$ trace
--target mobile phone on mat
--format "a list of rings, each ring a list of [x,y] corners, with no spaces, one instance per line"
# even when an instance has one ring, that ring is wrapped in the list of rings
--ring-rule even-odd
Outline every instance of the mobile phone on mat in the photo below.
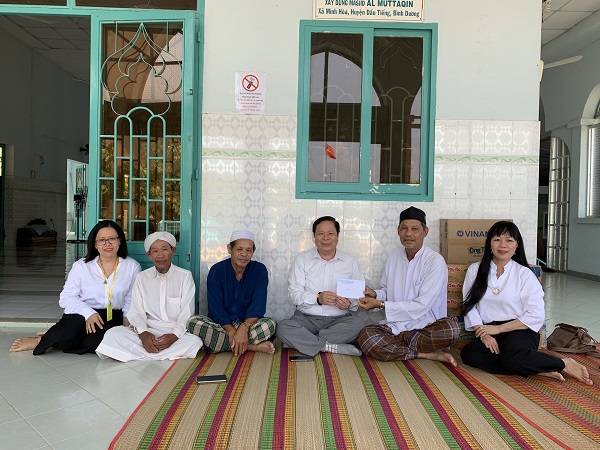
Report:
[[[296,362],[311,361],[315,360],[313,356],[303,355],[294,355],[289,357],[290,362]]]
[[[203,383],[216,383],[225,382],[227,381],[227,377],[224,373],[220,375],[209,375],[197,376],[196,381],[196,383],[200,384]]]

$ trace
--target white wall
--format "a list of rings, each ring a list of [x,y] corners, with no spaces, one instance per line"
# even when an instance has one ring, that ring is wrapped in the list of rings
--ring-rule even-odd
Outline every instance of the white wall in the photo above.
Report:
[[[541,22],[541,0],[503,0],[499,2],[486,0],[425,0],[425,22],[439,22],[437,119],[534,120],[538,120],[539,65]]]
[[[234,88],[235,71],[258,71],[267,73],[266,115],[296,115],[298,63],[299,19],[309,19],[312,14],[312,0],[297,0],[289,1],[267,0],[241,3],[235,0],[206,0],[205,25],[203,112],[218,113],[235,113]]]
[[[585,162],[585,155],[587,151],[587,127],[584,119],[592,119],[600,98],[599,88],[600,80],[600,13],[595,13],[572,29],[549,43],[542,51],[543,59],[550,62],[577,55],[583,55],[583,60],[544,71],[541,87],[541,98],[544,105],[546,130],[563,140],[569,149],[571,157],[571,182],[568,262],[567,267],[569,272],[600,277],[600,264],[597,257],[600,252],[600,219],[584,219],[587,169]]]
[[[475,0],[425,0],[424,22],[439,22],[438,78],[437,89],[437,119],[524,120],[538,120],[539,67],[541,16],[541,2],[537,0],[505,0],[498,2]],[[312,18],[312,0],[281,1],[277,0],[264,0],[244,3],[234,0],[206,0],[204,86],[203,113],[234,113],[234,75],[236,71],[252,70],[267,73],[266,115],[297,115],[297,91],[299,20]]]

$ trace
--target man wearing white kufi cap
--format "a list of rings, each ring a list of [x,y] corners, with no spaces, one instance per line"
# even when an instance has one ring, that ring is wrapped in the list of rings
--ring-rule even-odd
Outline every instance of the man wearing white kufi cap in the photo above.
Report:
[[[106,333],[103,340],[95,352],[102,358],[109,357],[123,362],[140,359],[162,360],[167,359],[194,358],[202,346],[202,341],[197,337],[187,332],[186,324],[188,319],[194,312],[195,298],[195,285],[191,272],[171,264],[176,248],[176,238],[170,233],[161,231],[150,234],[144,242],[144,247],[154,266],[138,274],[134,284],[131,306],[128,317],[130,326],[114,327]]]
[[[274,354],[275,348],[270,339],[274,335],[276,325],[272,319],[264,317],[266,310],[268,275],[266,267],[261,263],[251,259],[255,250],[255,237],[251,231],[237,230],[232,233],[227,249],[231,257],[213,265],[210,270],[207,279],[208,316],[193,316],[188,323],[188,330],[201,338],[209,352],[218,352],[231,350],[235,355],[241,355],[248,350]]]

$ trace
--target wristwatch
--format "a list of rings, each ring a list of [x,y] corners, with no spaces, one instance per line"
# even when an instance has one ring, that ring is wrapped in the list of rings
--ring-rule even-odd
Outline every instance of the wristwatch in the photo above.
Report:
[[[319,292],[316,297],[317,301],[318,306],[319,305],[323,305],[322,304],[320,301],[320,294],[323,292]]]
[[[385,303],[384,301],[380,301],[380,304],[379,309],[381,310],[385,309]]]

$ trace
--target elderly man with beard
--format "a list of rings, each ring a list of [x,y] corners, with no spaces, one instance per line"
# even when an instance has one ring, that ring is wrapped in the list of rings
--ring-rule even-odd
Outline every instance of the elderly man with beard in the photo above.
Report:
[[[144,242],[144,248],[154,266],[139,273],[134,283],[131,307],[128,315],[129,327],[121,326],[109,329],[95,352],[102,358],[108,357],[124,362],[143,359],[160,360],[186,358],[194,358],[202,346],[201,339],[187,332],[186,323],[189,317],[193,314],[195,297],[195,285],[191,272],[171,264],[176,250],[176,238],[170,233],[161,231],[149,235]]]
[[[237,357],[248,351],[262,352],[272,355],[276,350],[270,339],[274,336],[276,325],[272,319],[265,317],[267,298],[268,273],[264,264],[251,259],[256,249],[254,235],[251,231],[237,230],[232,233],[227,249],[230,257],[212,266],[207,278],[208,316],[193,316],[188,322],[188,330],[201,338],[209,352],[217,353],[231,350]]]

